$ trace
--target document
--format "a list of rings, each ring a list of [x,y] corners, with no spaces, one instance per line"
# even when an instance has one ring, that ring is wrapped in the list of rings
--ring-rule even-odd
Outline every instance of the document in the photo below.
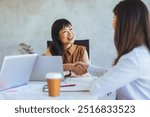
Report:
[[[61,87],[60,90],[62,92],[89,92],[90,90],[91,85],[93,81],[95,78],[93,77],[79,77],[75,78],[68,78],[60,85],[65,85],[65,83],[69,85],[70,84],[71,85],[72,84],[76,84],[73,86]]]

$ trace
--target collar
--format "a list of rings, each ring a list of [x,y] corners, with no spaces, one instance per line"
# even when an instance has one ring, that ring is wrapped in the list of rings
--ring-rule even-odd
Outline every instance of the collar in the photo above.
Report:
[[[68,48],[67,53],[70,53],[68,54],[72,55],[77,47],[77,45],[72,44],[71,47]]]

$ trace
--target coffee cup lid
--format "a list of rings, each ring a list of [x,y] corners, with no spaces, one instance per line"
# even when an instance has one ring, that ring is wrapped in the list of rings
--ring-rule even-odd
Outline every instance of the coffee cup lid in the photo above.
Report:
[[[46,74],[45,77],[47,79],[62,79],[63,77],[62,73],[58,72],[50,72]]]

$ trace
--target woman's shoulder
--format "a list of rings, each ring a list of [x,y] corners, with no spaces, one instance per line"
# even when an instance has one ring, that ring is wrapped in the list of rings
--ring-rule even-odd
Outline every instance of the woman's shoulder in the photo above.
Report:
[[[145,59],[146,55],[149,59],[150,55],[150,52],[148,48],[144,45],[141,45],[136,47],[130,52],[129,52],[128,56],[132,56],[135,57],[133,56],[140,58],[144,57]]]
[[[72,45],[76,47],[76,49],[86,50],[85,49],[87,48],[85,46],[76,44],[74,44]]]
[[[51,55],[51,51],[49,46],[47,49],[46,47],[45,54],[46,56],[50,56]]]
[[[83,54],[87,51],[85,46],[80,45],[76,44],[72,45],[74,46],[74,52],[81,53]]]
[[[136,56],[140,59],[142,63],[145,62],[149,62],[150,64],[150,50],[148,49],[149,48],[144,45],[142,45],[134,49],[134,52]]]
[[[141,45],[139,46],[134,48],[133,50],[126,54],[121,57],[119,61],[123,61],[121,60],[125,61],[123,60],[130,62],[128,61],[132,61],[132,63],[139,64],[143,64],[143,62],[148,61],[150,61],[150,52],[146,46],[145,45]]]

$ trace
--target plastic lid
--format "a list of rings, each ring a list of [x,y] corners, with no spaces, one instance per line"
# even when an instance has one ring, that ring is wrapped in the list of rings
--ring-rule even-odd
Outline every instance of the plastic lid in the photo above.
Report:
[[[62,73],[58,72],[50,72],[46,74],[45,77],[47,79],[62,79],[63,77]]]

